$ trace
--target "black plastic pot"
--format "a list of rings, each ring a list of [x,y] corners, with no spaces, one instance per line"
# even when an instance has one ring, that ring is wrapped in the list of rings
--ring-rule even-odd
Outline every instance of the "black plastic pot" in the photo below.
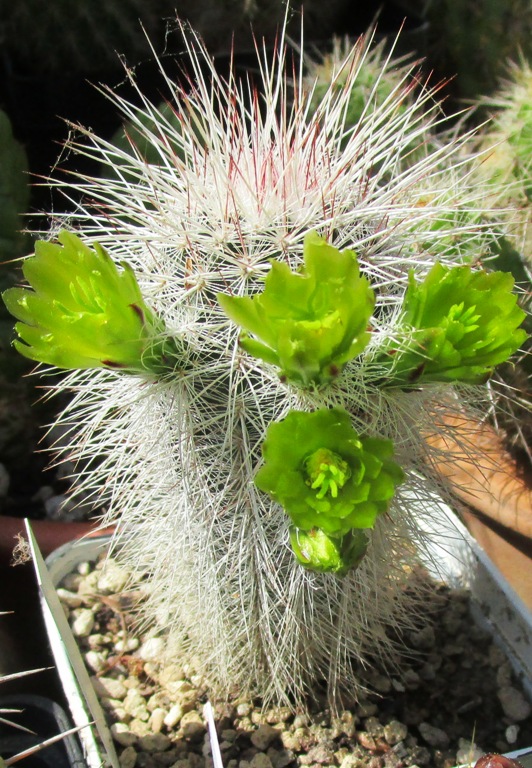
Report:
[[[42,741],[57,735],[72,728],[72,724],[62,707],[52,700],[42,696],[27,694],[0,696],[0,709],[18,709],[22,712],[6,714],[6,718],[33,731],[34,735],[19,730],[0,722],[0,756],[6,759],[34,746]],[[21,761],[21,767],[28,768],[86,768],[80,744],[76,734],[72,734],[48,746]]]

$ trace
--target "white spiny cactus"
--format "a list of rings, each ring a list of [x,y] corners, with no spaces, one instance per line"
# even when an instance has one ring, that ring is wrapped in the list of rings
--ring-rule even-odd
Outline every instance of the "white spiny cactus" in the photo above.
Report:
[[[286,69],[287,49],[282,37],[272,61],[259,50],[258,90],[246,80],[221,79],[200,42],[187,31],[193,84],[186,93],[166,78],[174,116],[143,99],[140,109],[108,92],[130,124],[158,150],[158,162],[148,162],[132,145],[130,154],[85,130],[75,149],[115,169],[104,178],[80,178],[59,184],[67,196],[83,200],[65,222],[90,246],[100,244],[116,262],[126,261],[135,271],[145,300],[179,342],[181,353],[165,376],[127,375],[108,370],[73,371],[58,386],[74,393],[59,421],[68,432],[70,458],[78,463],[77,487],[106,504],[105,524],[116,523],[115,545],[118,556],[150,589],[141,614],[168,637],[169,647],[198,662],[210,685],[226,692],[236,688],[279,702],[300,703],[319,680],[325,680],[332,703],[343,689],[356,693],[364,660],[379,657],[393,661],[400,632],[415,621],[415,598],[404,589],[405,574],[423,543],[411,499],[425,500],[436,486],[423,433],[434,428],[441,407],[459,409],[489,396],[482,386],[461,384],[459,395],[448,382],[385,387],[390,339],[409,348],[399,323],[410,269],[423,280],[437,259],[447,265],[476,262],[484,256],[489,233],[478,224],[483,192],[469,185],[470,159],[462,159],[459,140],[439,144],[434,137],[441,112],[434,93],[406,68],[381,100],[363,112],[355,126],[345,124],[349,103],[372,42],[361,38],[342,71],[342,82],[326,88],[317,106],[299,65]],[[312,412],[327,406],[345,409],[358,433],[392,440],[405,477],[386,513],[378,516],[364,560],[344,577],[302,569],[290,548],[288,517],[282,507],[254,484],[267,428],[294,410]],[[296,270],[303,262],[303,240],[313,230],[339,249],[352,249],[376,297],[369,344],[326,386],[302,386],[279,377],[274,366],[250,355],[239,344],[239,329],[224,312],[216,295],[257,296],[275,258]],[[394,61],[383,60],[381,78]]]

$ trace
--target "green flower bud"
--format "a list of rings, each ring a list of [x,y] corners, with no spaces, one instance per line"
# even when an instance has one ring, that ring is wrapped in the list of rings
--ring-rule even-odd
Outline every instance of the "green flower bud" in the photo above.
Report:
[[[19,321],[15,327],[20,338],[13,343],[21,354],[33,360],[66,369],[106,368],[121,369],[135,373],[160,373],[170,368],[169,355],[176,354],[173,341],[166,336],[164,321],[146,306],[132,268],[124,262],[120,271],[103,248],[96,244],[93,251],[72,233],[62,231],[58,238],[61,245],[40,241],[36,243],[35,255],[23,261],[23,274],[32,288],[10,288],[1,295],[8,309]]]
[[[316,528],[306,532],[293,526],[290,530],[290,542],[297,560],[305,568],[319,572],[331,572],[341,577],[357,566],[365,555],[368,545],[368,537],[363,530],[353,529],[343,536],[338,538],[330,536],[320,529]]]
[[[367,328],[375,302],[374,294],[365,278],[360,276],[356,255],[350,250],[340,251],[329,244],[312,231],[304,239],[304,270],[300,274],[292,272],[287,264],[274,261],[265,281],[264,292],[252,297],[235,297],[219,294],[218,300],[222,308],[231,319],[253,336],[242,335],[241,346],[252,355],[279,367],[282,377],[305,386],[326,383],[339,374],[345,364],[363,350],[369,339]]]
[[[404,300],[402,321],[393,346],[387,350],[387,358],[390,365],[390,384],[408,385],[427,382],[458,381],[474,384],[486,382],[495,366],[507,360],[527,338],[527,333],[519,328],[525,317],[525,312],[518,306],[516,295],[512,293],[514,281],[510,273],[474,270],[469,266],[448,267],[437,262],[422,282],[417,282],[412,272]]]
[[[290,411],[286,418],[269,426],[263,446],[264,464],[255,476],[256,486],[282,505],[296,527],[307,532],[317,528],[329,536],[340,538],[352,530],[373,527],[378,514],[386,511],[398,485],[404,478],[404,473],[393,459],[393,442],[385,439],[360,437],[353,427],[348,413],[342,408],[324,409],[313,412]]]

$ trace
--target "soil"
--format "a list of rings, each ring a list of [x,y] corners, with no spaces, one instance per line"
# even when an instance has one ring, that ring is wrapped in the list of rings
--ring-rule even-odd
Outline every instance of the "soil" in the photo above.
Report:
[[[297,766],[353,768],[404,768],[416,766],[447,768],[463,763],[474,763],[482,753],[512,751],[532,744],[532,707],[526,699],[507,659],[489,635],[473,623],[468,610],[469,594],[464,590],[455,590],[433,582],[431,619],[406,637],[407,652],[401,673],[387,671],[374,664],[367,679],[374,691],[344,703],[339,712],[331,712],[318,689],[306,712],[285,707],[261,708],[261,702],[237,695],[213,702],[223,761],[226,768],[293,768]],[[122,767],[210,768],[212,761],[202,708],[210,693],[197,672],[177,659],[165,663],[163,638],[139,635],[121,595],[96,591],[98,583],[120,583],[120,569],[111,561],[107,564],[105,582],[101,577],[103,563],[84,563],[63,582],[62,598],[69,607],[70,620],[114,736]],[[423,573],[414,577],[430,578]]]

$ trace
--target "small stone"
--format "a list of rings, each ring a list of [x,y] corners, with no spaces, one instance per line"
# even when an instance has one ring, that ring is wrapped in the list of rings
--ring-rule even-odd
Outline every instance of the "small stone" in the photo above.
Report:
[[[357,718],[352,712],[345,710],[340,713],[339,717],[333,718],[331,724],[335,733],[334,739],[343,734],[349,738],[351,738],[355,735],[356,729]]]
[[[265,723],[260,725],[251,737],[251,743],[258,749],[265,752],[269,746],[280,736],[280,731],[277,729]]]
[[[421,680],[419,675],[412,669],[407,669],[404,674],[403,679],[404,684],[407,690],[416,690],[419,688]]]
[[[458,749],[456,753],[456,763],[459,765],[474,765],[477,761],[484,753],[475,743],[461,737],[458,742]]]
[[[93,596],[97,590],[97,584],[99,575],[97,571],[92,571],[87,574],[80,582],[78,588],[78,594],[81,595]]]
[[[152,710],[148,723],[151,729],[155,733],[159,733],[162,729],[167,712],[164,708],[157,708]]]
[[[378,714],[378,706],[374,703],[367,701],[361,701],[356,708],[356,712],[359,717],[364,718]]]
[[[520,728],[517,724],[512,724],[506,729],[505,734],[505,738],[509,745],[515,744],[517,740]]]
[[[427,626],[416,632],[412,632],[410,635],[410,641],[414,648],[421,650],[429,650],[435,646],[436,640],[434,628],[431,626]]]
[[[72,593],[76,593],[83,578],[81,574],[73,572],[75,573],[68,574],[64,577],[61,583],[61,587],[68,591]]]
[[[134,651],[139,647],[140,643],[139,639],[134,637],[129,637],[124,640],[119,640],[115,643],[114,648],[117,653],[128,653]]]
[[[140,645],[139,656],[145,661],[160,661],[164,653],[165,647],[165,643],[163,639],[159,637],[153,637],[148,639]]]
[[[289,707],[278,706],[270,709],[266,713],[266,722],[269,724],[280,723],[288,721],[291,717],[292,713]]]
[[[299,728],[303,728],[309,725],[310,719],[307,714],[299,714],[294,717],[293,723],[293,727],[295,731]]]
[[[127,572],[121,568],[112,560],[107,560],[104,569],[100,572],[97,584],[98,592],[105,595],[114,594],[123,592],[127,584],[129,576]]]
[[[77,608],[83,605],[83,600],[76,593],[64,588],[59,587],[56,591],[58,596],[62,603],[70,608]]]
[[[184,714],[183,709],[180,704],[174,704],[170,709],[164,719],[164,725],[170,729],[175,727],[181,720]]]
[[[101,671],[105,668],[107,663],[106,658],[106,654],[104,653],[91,650],[87,652],[84,656],[85,661],[87,666],[93,671],[97,673]]]
[[[108,636],[98,633],[88,635],[87,642],[90,648],[97,650],[106,645],[108,641]]]
[[[137,755],[136,751],[133,746],[127,746],[122,752],[119,757],[119,761],[121,768],[132,768],[136,765],[137,759]]]
[[[307,754],[307,757],[311,764],[326,765],[330,765],[334,763],[334,743],[329,741],[320,743],[310,748]]]
[[[294,753],[290,750],[285,749],[277,750],[269,747],[267,754],[271,761],[274,768],[285,768],[292,763],[295,759]]]
[[[376,738],[381,738],[384,734],[384,728],[378,718],[374,717],[368,717],[365,722],[365,728],[368,733],[372,736]]]
[[[431,755],[428,749],[424,747],[419,746],[415,746],[411,748],[410,757],[411,763],[410,768],[415,768],[415,766],[425,766],[430,765],[431,761]]]
[[[449,738],[446,732],[426,722],[421,722],[418,727],[420,733],[423,739],[431,746],[437,748],[446,748],[449,743]]]
[[[357,756],[353,754],[348,754],[341,762],[340,768],[361,768],[365,765],[363,761]]]
[[[258,752],[252,759],[249,764],[249,768],[273,768],[272,763],[269,757],[263,752]]]
[[[139,737],[138,743],[140,749],[149,753],[163,752],[169,748],[171,744],[170,738],[164,734],[160,733],[152,733],[145,736]]]
[[[202,717],[197,711],[193,710],[182,716],[180,723],[180,728],[183,738],[193,741],[197,741],[203,737],[206,731],[206,727]]]
[[[406,725],[396,720],[391,720],[384,728],[384,738],[389,745],[394,745],[404,740],[408,734],[408,729]]]
[[[77,637],[87,637],[91,633],[94,626],[95,620],[93,611],[90,609],[80,609],[74,619],[72,626],[72,632]]]
[[[137,742],[137,736],[131,732],[127,725],[121,722],[118,722],[111,725],[110,729],[113,737],[118,744],[125,747],[129,747],[133,745]]]
[[[302,748],[302,744],[301,739],[296,736],[295,734],[288,731],[283,731],[280,735],[281,741],[284,747],[287,751],[300,752]]]
[[[84,561],[77,565],[77,572],[81,575],[85,577],[89,575],[90,574],[92,570],[92,566],[90,562]]]
[[[497,669],[496,679],[497,687],[500,688],[511,686],[512,680],[512,669],[510,664],[507,660]]]
[[[506,686],[499,689],[497,693],[502,708],[505,716],[513,723],[525,720],[532,714],[532,707],[519,690],[511,686]]]
[[[126,711],[134,718],[144,721],[149,721],[149,714],[145,697],[140,694],[138,688],[130,688],[127,692],[123,705]]]
[[[124,699],[127,693],[127,689],[122,682],[113,678],[105,677],[92,677],[91,680],[96,694],[101,697],[107,697],[113,699]]]
[[[133,718],[128,724],[130,729],[132,733],[136,734],[136,736],[141,737],[149,735],[150,731],[147,722],[136,718]]]
[[[236,712],[239,717],[245,717],[249,716],[252,710],[251,704],[247,702],[242,702],[236,706]]]

